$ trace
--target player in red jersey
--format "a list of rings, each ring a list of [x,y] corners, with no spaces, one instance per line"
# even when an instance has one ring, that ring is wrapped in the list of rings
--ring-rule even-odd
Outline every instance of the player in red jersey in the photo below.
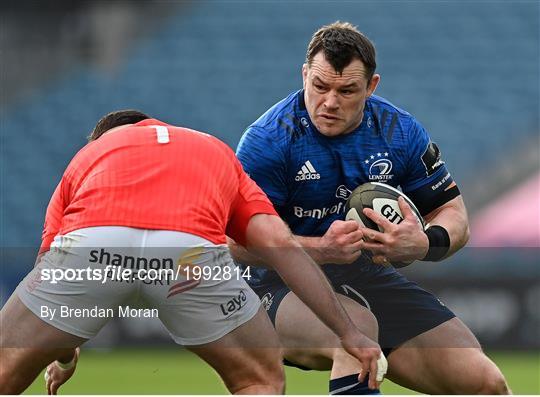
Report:
[[[226,243],[226,234],[273,265],[290,287],[340,338],[344,347],[362,363],[362,379],[369,371],[371,387],[376,388],[386,370],[386,362],[377,344],[362,334],[346,314],[323,274],[295,240],[265,195],[245,173],[231,150],[216,138],[193,130],[168,125],[136,111],[118,111],[105,116],[94,129],[89,144],[79,151],[67,168],[48,206],[42,243],[36,266],[21,283],[0,312],[0,393],[18,393],[23,392],[49,362],[47,388],[53,394],[72,374],[78,358],[78,346],[95,336],[112,316],[131,310],[128,305],[136,298],[154,310],[175,341],[186,346],[215,368],[231,392],[275,394],[283,392],[284,382],[279,341],[259,300],[246,284],[230,256]],[[141,277],[157,271],[175,271],[173,278],[153,279]]]

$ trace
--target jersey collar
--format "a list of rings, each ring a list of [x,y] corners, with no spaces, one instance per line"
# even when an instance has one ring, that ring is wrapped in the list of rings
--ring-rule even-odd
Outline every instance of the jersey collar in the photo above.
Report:
[[[156,125],[167,126],[168,124],[163,122],[156,119],[151,118],[149,119],[145,119],[133,125],[138,126],[143,126]]]

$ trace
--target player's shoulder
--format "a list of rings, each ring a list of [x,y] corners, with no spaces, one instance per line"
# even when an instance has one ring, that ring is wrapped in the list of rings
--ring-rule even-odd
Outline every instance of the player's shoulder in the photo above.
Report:
[[[186,127],[170,126],[175,132],[180,133],[183,138],[191,139],[197,141],[206,142],[220,146],[226,144],[220,140],[216,137],[208,133],[201,131],[196,130]]]
[[[170,130],[171,134],[171,143],[177,147],[181,147],[188,151],[195,150],[202,156],[207,158],[211,158],[215,161],[222,161],[229,162],[235,157],[233,149],[226,143],[214,135],[187,127],[167,124],[162,124]]]
[[[366,102],[366,110],[369,120],[368,122],[373,124],[380,134],[389,138],[401,136],[404,137],[414,133],[421,126],[417,119],[411,114],[405,110],[397,106],[385,98],[375,95],[371,95]]]
[[[259,135],[271,140],[275,143],[287,143],[301,135],[303,131],[302,119],[305,118],[305,105],[303,105],[303,89],[292,93],[272,106],[247,128],[246,133]]]
[[[229,145],[217,137],[208,133],[183,127],[182,131],[186,134],[192,139],[197,142],[197,146],[201,145],[211,151],[217,151],[222,154],[229,159],[235,156],[234,151]]]
[[[367,106],[370,112],[378,116],[382,116],[383,113],[389,113],[395,115],[401,119],[406,120],[414,120],[414,117],[410,113],[403,109],[397,106],[387,99],[376,95],[371,95],[367,101]]]
[[[255,121],[251,125],[251,126],[265,129],[274,126],[279,123],[280,120],[287,118],[294,117],[297,110],[299,98],[301,91],[295,91],[272,106]]]

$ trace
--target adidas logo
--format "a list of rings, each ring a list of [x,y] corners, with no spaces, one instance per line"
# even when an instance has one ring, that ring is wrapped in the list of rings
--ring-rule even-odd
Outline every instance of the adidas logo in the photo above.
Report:
[[[320,179],[320,175],[315,169],[309,160],[303,164],[301,168],[297,173],[295,180],[297,181],[312,180],[316,180]]]

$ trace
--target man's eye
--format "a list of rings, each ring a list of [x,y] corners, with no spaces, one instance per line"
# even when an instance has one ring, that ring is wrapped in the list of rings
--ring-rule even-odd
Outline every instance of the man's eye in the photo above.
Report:
[[[321,91],[324,90],[324,86],[323,86],[319,84],[314,84],[314,86],[316,89]]]

